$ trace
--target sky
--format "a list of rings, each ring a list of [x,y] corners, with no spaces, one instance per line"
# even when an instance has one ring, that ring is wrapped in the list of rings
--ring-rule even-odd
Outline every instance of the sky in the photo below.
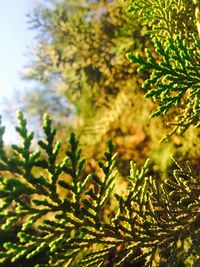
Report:
[[[20,77],[20,72],[24,66],[28,63],[28,59],[26,53],[30,44],[34,42],[34,38],[37,34],[32,30],[28,29],[29,25],[27,23],[28,17],[27,19],[26,15],[37,2],[43,2],[38,0],[2,0],[0,4],[0,114],[2,114],[2,102],[4,102],[6,97],[12,99],[15,90],[25,90],[25,88],[29,86],[28,81],[22,81]],[[4,142],[9,143],[15,141],[14,126],[9,124],[4,116],[2,119],[4,125],[8,128],[4,137]]]

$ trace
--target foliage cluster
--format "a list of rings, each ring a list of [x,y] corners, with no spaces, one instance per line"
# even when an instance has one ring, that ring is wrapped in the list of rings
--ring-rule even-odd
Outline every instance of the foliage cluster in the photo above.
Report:
[[[36,152],[31,152],[31,143],[33,139],[33,132],[28,132],[23,114],[19,113],[19,124],[17,130],[22,139],[22,145],[13,145],[14,156],[9,157],[4,151],[2,137],[4,129],[1,127],[1,148],[0,152],[1,160],[0,165],[1,175],[0,186],[1,204],[0,215],[1,231],[7,231],[16,226],[19,228],[16,238],[16,242],[5,242],[0,253],[0,263],[12,261],[17,264],[20,258],[32,259],[39,253],[44,252],[46,263],[39,263],[34,266],[123,266],[127,263],[142,262],[146,266],[178,266],[184,262],[190,266],[199,266],[200,262],[199,246],[200,238],[200,232],[199,221],[200,217],[199,196],[200,189],[198,177],[193,174],[189,165],[184,169],[177,164],[173,177],[160,182],[148,174],[148,160],[140,171],[132,162],[128,179],[129,189],[125,195],[114,194],[118,203],[115,210],[111,214],[108,209],[114,189],[114,180],[117,174],[115,169],[116,155],[112,141],[108,145],[109,150],[105,153],[103,161],[98,163],[101,170],[101,175],[94,173],[84,176],[83,171],[85,159],[81,157],[81,152],[78,148],[78,142],[72,133],[70,140],[70,145],[62,162],[57,159],[61,149],[61,144],[54,141],[56,131],[51,126],[51,121],[48,116],[45,117],[43,128],[46,138],[38,142],[39,148]]]
[[[176,130],[183,131],[193,124],[197,127],[199,126],[199,115],[200,108],[199,97],[200,75],[199,71],[200,63],[200,55],[199,53],[200,45],[197,28],[195,24],[195,5],[190,1],[170,1],[172,0],[164,1],[139,1],[133,1],[129,11],[139,12],[141,19],[151,26],[151,37],[153,41],[156,54],[156,59],[148,49],[146,49],[146,60],[140,56],[128,54],[128,57],[132,63],[140,63],[139,72],[145,72],[152,69],[151,77],[144,82],[143,87],[148,89],[146,96],[147,98],[151,97],[159,103],[159,108],[152,116],[158,116],[161,114],[166,114],[170,109],[175,109],[175,117],[174,122],[169,123],[176,126],[173,131],[174,133]]]

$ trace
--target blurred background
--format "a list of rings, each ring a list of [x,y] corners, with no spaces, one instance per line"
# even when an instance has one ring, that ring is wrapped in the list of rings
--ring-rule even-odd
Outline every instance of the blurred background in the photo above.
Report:
[[[198,131],[191,127],[188,131],[181,136],[176,134],[168,140],[160,143],[161,138],[172,129],[165,124],[166,119],[170,122],[170,115],[162,116],[150,120],[150,116],[156,109],[156,104],[144,98],[145,90],[141,88],[142,83],[149,76],[148,72],[142,75],[137,73],[137,66],[131,64],[126,57],[126,52],[143,53],[146,47],[154,51],[147,35],[147,27],[138,21],[131,13],[126,13],[130,1],[111,0],[107,1],[85,0],[42,0],[10,0],[2,2],[0,10],[0,32],[1,36],[0,49],[0,89],[0,110],[6,130],[4,141],[9,146],[13,142],[20,142],[14,130],[17,123],[16,116],[17,110],[21,109],[28,120],[29,128],[35,131],[36,139],[42,137],[41,125],[44,113],[48,112],[53,120],[57,131],[57,139],[61,139],[65,143],[71,131],[75,132],[78,137],[85,154],[90,160],[89,169],[94,167],[94,160],[100,158],[106,149],[106,142],[112,137],[119,154],[120,162],[119,168],[122,174],[128,174],[129,161],[133,160],[142,165],[147,157],[151,157],[154,171],[167,174],[173,164],[171,156],[172,154],[181,161],[185,161],[189,156],[193,165],[198,166]]]

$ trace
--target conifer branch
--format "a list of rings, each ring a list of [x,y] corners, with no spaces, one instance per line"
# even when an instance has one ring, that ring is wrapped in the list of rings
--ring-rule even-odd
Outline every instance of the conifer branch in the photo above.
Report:
[[[12,145],[14,156],[8,156],[4,151],[3,142],[1,138],[0,163],[0,194],[1,198],[0,219],[1,230],[4,234],[15,229],[19,229],[15,238],[15,242],[5,242],[0,251],[0,263],[6,263],[13,262],[17,264],[19,259],[24,259],[28,261],[42,253],[45,255],[46,263],[35,264],[35,266],[81,266],[85,267],[94,266],[110,266],[113,258],[113,266],[123,266],[127,263],[143,262],[145,266],[177,266],[181,261],[186,265],[192,259],[194,266],[199,266],[200,212],[199,200],[200,194],[199,178],[194,175],[189,164],[184,168],[177,163],[172,177],[163,181],[149,175],[149,160],[139,170],[135,164],[131,162],[130,175],[127,181],[129,185],[127,195],[114,194],[118,204],[115,214],[106,215],[109,203],[113,195],[116,172],[115,170],[116,156],[112,142],[108,143],[108,150],[105,154],[103,161],[99,163],[102,174],[93,173],[85,176],[84,171],[85,159],[81,157],[81,152],[78,146],[78,142],[72,133],[65,159],[61,161],[58,156],[62,151],[61,143],[54,143],[56,131],[52,127],[50,117],[45,115],[43,129],[46,137],[38,142],[40,147],[35,153],[31,148],[33,133],[28,132],[25,119],[22,113],[18,113],[19,125],[17,129],[22,139],[22,145]],[[1,137],[4,129],[0,127]]]
[[[197,9],[197,3],[190,2],[190,7],[188,7],[188,1],[183,0],[177,1],[172,0],[162,1],[141,1],[133,0],[129,10],[139,14],[139,18],[149,25],[151,32],[150,37],[154,44],[155,52],[145,49],[146,59],[139,55],[127,54],[128,59],[133,63],[139,64],[138,72],[151,72],[150,77],[143,83],[143,87],[148,90],[145,96],[152,99],[157,102],[159,106],[156,112],[152,113],[152,117],[163,115],[170,112],[174,119],[167,124],[174,126],[172,131],[168,136],[177,131],[182,133],[191,125],[199,126],[199,115],[200,105],[199,101],[200,73],[199,74],[200,66],[199,64],[200,60],[199,54],[200,44],[199,39],[196,33],[195,14],[195,6]]]
[[[128,54],[127,57],[133,63],[140,63],[139,72],[144,72],[152,70],[152,72],[149,79],[144,82],[143,87],[149,89],[145,96],[146,98],[152,98],[159,103],[160,106],[156,112],[152,114],[152,117],[158,116],[162,114],[166,114],[170,109],[178,108],[180,113],[175,118],[176,121],[170,124],[179,126],[180,130],[185,130],[189,125],[193,124],[197,126],[199,125],[199,89],[200,85],[199,58],[198,52],[200,48],[199,41],[195,39],[196,48],[193,51],[189,49],[185,42],[177,38],[176,40],[168,39],[167,45],[163,46],[157,39],[155,42],[155,50],[161,58],[160,62],[154,57],[150,51],[146,49],[146,60],[139,55]]]

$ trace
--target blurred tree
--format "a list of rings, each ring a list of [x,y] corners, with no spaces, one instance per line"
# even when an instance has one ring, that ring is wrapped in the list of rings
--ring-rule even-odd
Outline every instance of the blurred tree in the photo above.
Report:
[[[136,22],[126,15],[126,6],[118,0],[116,1],[86,1],[85,5],[81,5],[82,1],[77,1],[73,10],[72,3],[67,1],[61,1],[53,6],[53,8],[41,7],[35,10],[31,20],[33,27],[38,27],[42,34],[38,36],[38,46],[34,52],[35,56],[29,67],[26,71],[25,77],[31,79],[37,80],[41,83],[46,83],[50,81],[54,86],[55,90],[62,94],[66,97],[68,102],[74,104],[78,113],[83,117],[93,117],[97,109],[108,102],[109,96],[116,96],[131,78],[132,81],[136,68],[132,67],[125,57],[126,52],[142,48],[145,42],[144,37],[141,33],[141,26],[136,26]],[[132,92],[135,86],[131,85]]]
[[[38,82],[44,89],[39,91],[40,98],[32,97],[38,95],[37,91],[33,93],[28,92],[24,98],[24,103],[27,103],[27,111],[34,104],[38,114],[37,105],[41,106],[39,99],[43,99],[43,107],[51,107],[48,95],[48,89],[51,97],[53,91],[74,107],[70,122],[81,137],[81,144],[93,143],[98,145],[91,151],[91,157],[95,154],[102,139],[106,141],[112,136],[116,140],[121,156],[128,149],[126,156],[127,161],[132,155],[135,160],[138,156],[134,151],[139,151],[137,147],[144,147],[148,139],[147,129],[150,122],[149,117],[151,104],[144,100],[140,86],[143,80],[136,72],[137,67],[131,64],[124,55],[129,51],[143,51],[145,46],[150,46],[145,37],[146,29],[134,19],[126,13],[128,5],[120,1],[78,1],[74,2],[60,1],[49,6],[41,6],[34,10],[30,18],[31,25],[38,28],[40,32],[38,36],[38,45],[33,51],[33,58],[26,70],[24,77]],[[64,117],[58,114],[63,109],[58,106],[57,120]],[[48,88],[51,83],[52,92]],[[61,127],[60,135],[64,132]],[[145,150],[144,157],[149,149]],[[127,135],[126,139],[122,140]]]
[[[33,91],[28,91],[19,102],[22,109],[29,112],[32,118],[42,118],[44,111],[50,113],[58,127],[58,137],[62,138],[66,133],[65,128],[74,129],[80,137],[80,141],[86,148],[88,158],[99,158],[105,149],[102,140],[106,142],[111,136],[116,145],[123,164],[122,169],[126,174],[127,165],[130,158],[142,164],[145,158],[150,154],[158,166],[154,168],[165,171],[172,161],[170,156],[181,143],[180,137],[175,137],[172,143],[159,145],[159,141],[170,128],[164,125],[165,118],[158,118],[150,120],[150,115],[156,108],[152,102],[143,98],[144,91],[141,86],[145,79],[149,77],[150,72],[142,75],[137,74],[137,67],[129,62],[125,56],[127,52],[144,53],[145,46],[154,49],[146,34],[149,26],[142,22],[138,23],[137,18],[126,12],[130,3],[118,0],[106,1],[95,1],[85,0],[71,1],[62,0],[58,1],[49,1],[47,5],[38,6],[30,16],[30,26],[38,29],[37,46],[31,51],[33,60],[25,67],[24,78],[39,82],[39,87]],[[191,144],[190,148],[185,147],[179,154],[183,155],[188,151],[192,151]],[[160,154],[165,155],[165,161],[160,161]],[[88,151],[88,144],[94,144]]]

